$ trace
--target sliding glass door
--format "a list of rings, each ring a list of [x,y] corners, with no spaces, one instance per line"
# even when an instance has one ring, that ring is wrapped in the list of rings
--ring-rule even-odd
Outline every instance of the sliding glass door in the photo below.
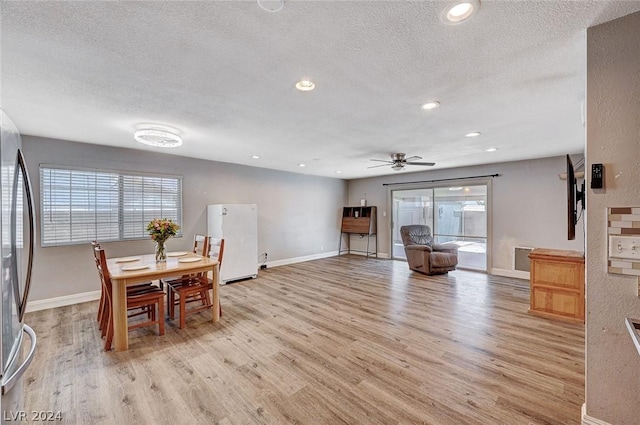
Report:
[[[487,183],[473,185],[438,187],[432,188],[397,190],[392,191],[393,245],[392,250],[393,258],[406,259],[400,234],[400,229],[403,225],[416,224],[427,224],[432,230],[435,243],[454,245],[458,246],[458,255],[459,267],[483,271],[487,271],[487,235],[488,213],[487,209],[488,189]]]
[[[457,186],[434,189],[434,197],[435,209],[433,230],[435,243],[442,244],[454,244],[458,246],[458,257],[459,267],[487,271],[486,247],[487,243],[487,185],[478,185],[476,186]]]
[[[413,190],[394,190],[392,193],[392,222],[394,225],[392,235],[392,254],[393,258],[407,259],[406,258],[400,232],[400,228],[405,225],[416,224],[424,224],[429,225],[433,230],[433,189],[417,189]]]

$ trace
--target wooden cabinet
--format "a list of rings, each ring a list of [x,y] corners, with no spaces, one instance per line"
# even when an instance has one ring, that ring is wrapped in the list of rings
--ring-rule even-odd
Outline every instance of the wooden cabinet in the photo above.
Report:
[[[373,234],[376,234],[377,227],[377,212],[375,206],[367,206],[363,207],[344,207],[343,210],[341,230],[342,233]]]
[[[585,311],[585,299],[584,294],[585,280],[584,267],[585,261],[583,252],[549,249],[535,249],[529,254],[530,262],[530,306],[529,313],[546,317],[584,323]]]
[[[377,208],[374,206],[359,206],[357,207],[344,207],[341,222],[341,235],[339,247],[339,253],[345,252],[351,252],[351,234],[357,234],[367,239],[366,251],[361,251],[352,250],[355,252],[366,252],[366,255],[375,254],[377,258]],[[375,250],[370,253],[370,238],[375,237]],[[344,251],[342,248],[342,239],[346,233],[347,247]]]

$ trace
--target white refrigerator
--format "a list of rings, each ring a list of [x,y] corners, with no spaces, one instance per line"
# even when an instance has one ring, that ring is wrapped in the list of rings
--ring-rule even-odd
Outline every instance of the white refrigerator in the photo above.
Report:
[[[224,250],[222,264],[220,271],[220,279],[222,283],[249,278],[256,278],[258,269],[258,245],[257,222],[257,204],[217,204],[208,206],[207,211],[208,236],[224,240]]]
[[[0,109],[0,193],[0,258],[1,262],[0,291],[1,298],[0,307],[0,424],[27,420],[23,402],[23,376],[35,355],[36,337],[32,329],[23,322],[29,292],[35,239],[34,208],[31,188],[21,147],[21,137],[15,126],[4,111]],[[31,341],[27,344],[24,335],[28,336]]]

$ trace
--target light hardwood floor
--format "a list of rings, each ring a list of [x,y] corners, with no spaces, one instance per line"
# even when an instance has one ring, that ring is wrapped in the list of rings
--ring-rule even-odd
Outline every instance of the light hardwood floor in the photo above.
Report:
[[[221,287],[223,315],[219,324],[210,323],[210,312],[189,316],[186,330],[178,329],[176,323],[168,323],[165,337],[157,337],[154,327],[130,332],[130,351],[121,353],[103,351],[95,316],[98,302],[87,303],[28,314],[26,320],[39,333],[37,356],[27,374],[25,384],[25,410],[61,410],[64,424],[322,424],[565,425],[580,424],[580,407],[584,400],[584,326],[529,316],[529,282],[457,270],[435,278],[408,271],[407,263],[351,256],[342,256],[260,271],[259,278]]]

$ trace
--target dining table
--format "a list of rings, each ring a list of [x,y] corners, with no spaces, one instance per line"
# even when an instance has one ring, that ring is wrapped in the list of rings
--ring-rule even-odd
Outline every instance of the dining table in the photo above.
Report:
[[[115,351],[123,351],[128,349],[127,294],[126,287],[144,282],[199,273],[210,273],[213,283],[212,312],[214,324],[220,320],[219,297],[219,264],[217,260],[189,252],[179,252],[174,255],[168,252],[166,261],[157,262],[154,254],[147,254],[128,257],[111,258],[106,261],[111,276],[112,286],[112,304],[114,335],[113,340]]]

